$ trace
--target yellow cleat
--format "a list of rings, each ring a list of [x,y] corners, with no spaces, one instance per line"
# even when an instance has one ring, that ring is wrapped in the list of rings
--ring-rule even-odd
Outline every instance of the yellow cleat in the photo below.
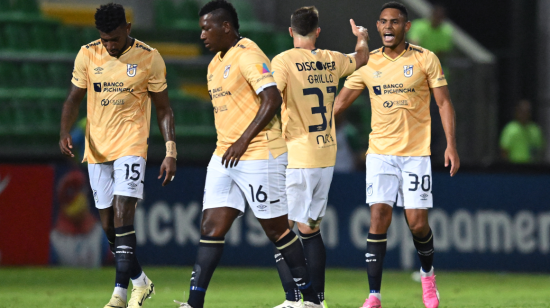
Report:
[[[131,294],[131,297],[128,303],[128,308],[138,308],[143,306],[143,303],[148,297],[149,299],[151,294],[155,294],[154,285],[151,280],[147,277],[147,282],[145,286],[141,287],[133,287]]]
[[[126,308],[126,301],[121,298],[121,297],[117,295],[113,295],[110,300],[104,307],[105,308]]]

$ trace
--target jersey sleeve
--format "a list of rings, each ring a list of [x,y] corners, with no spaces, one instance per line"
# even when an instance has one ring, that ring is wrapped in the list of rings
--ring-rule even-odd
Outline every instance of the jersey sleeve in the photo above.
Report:
[[[87,89],[87,75],[88,57],[84,53],[84,49],[81,49],[76,57],[72,77],[73,75],[71,82],[76,86],[83,89]]]
[[[360,72],[361,70],[360,68],[359,70],[355,70],[352,74],[347,77],[343,87],[345,87],[352,90],[363,90],[366,86],[366,85]]]
[[[153,57],[149,74],[148,87],[148,91],[153,92],[161,92],[167,88],[166,75],[166,67],[163,59],[158,51],[154,50],[152,57]]]
[[[280,92],[282,92],[286,89],[289,73],[286,65],[284,62],[283,57],[279,55],[272,59],[272,74],[275,81]]]
[[[356,61],[355,57],[344,54],[343,53],[335,52],[335,57],[337,60],[338,75],[340,79],[341,78],[347,76],[353,73],[356,69]]]
[[[438,58],[432,51],[428,51],[425,61],[425,72],[427,76],[427,80],[430,88],[435,88],[445,86],[447,85],[447,83],[442,67]]]
[[[239,62],[241,73],[247,81],[253,88],[258,95],[261,92],[266,88],[272,86],[276,86],[275,80],[271,72],[271,64],[268,58],[260,51],[255,51],[253,50],[244,54],[240,57]]]

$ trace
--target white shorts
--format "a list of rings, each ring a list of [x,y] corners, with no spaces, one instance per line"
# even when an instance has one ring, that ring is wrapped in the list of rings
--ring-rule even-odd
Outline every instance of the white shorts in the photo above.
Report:
[[[285,187],[285,172],[287,164],[287,153],[275,158],[269,153],[269,159],[265,160],[253,160],[239,161],[237,166],[232,168],[226,168],[221,163],[221,157],[213,155],[208,166],[205,187],[203,203],[203,210],[221,207],[229,207],[234,208],[244,213],[247,201],[256,217],[260,219],[268,219],[282,216],[288,214],[288,208]]]
[[[142,199],[146,161],[143,157],[135,156],[124,156],[114,161],[96,164],[88,164],[89,177],[96,208],[103,209],[108,208],[112,206],[113,196],[116,195],[131,197]]]
[[[411,157],[407,157],[388,155],[368,154],[366,162],[366,202],[370,205],[378,203],[383,203],[393,206],[396,202],[397,205],[406,209],[424,209],[433,207],[431,162],[429,156]]]
[[[291,220],[310,225],[313,229],[320,224],[322,218],[325,214],[328,199],[328,195],[333,176],[334,167],[326,167],[324,168],[319,168],[287,169],[286,173],[287,177],[286,188],[288,200],[289,214],[289,220]]]

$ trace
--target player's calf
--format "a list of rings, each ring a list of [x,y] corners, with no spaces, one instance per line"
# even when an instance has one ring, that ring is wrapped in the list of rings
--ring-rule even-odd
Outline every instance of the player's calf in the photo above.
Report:
[[[131,274],[131,270],[134,264],[136,243],[136,237],[134,227],[133,225],[132,225],[115,228],[116,237],[115,240],[115,263],[116,271],[115,288],[114,293],[121,297],[125,302],[127,297],[127,290]]]
[[[422,270],[427,273],[432,269],[434,254],[434,243],[433,234],[430,228],[428,234],[425,236],[420,238],[413,235],[413,241],[416,248],[422,266]]]
[[[285,292],[285,302],[275,308],[279,307],[279,308],[291,306],[296,305],[302,306],[300,301],[301,299],[301,295],[300,291],[297,286],[295,281],[293,279],[292,274],[282,255],[274,245],[274,257],[276,262],[276,266],[282,283],[283,288]]]
[[[292,230],[290,232],[277,241],[275,244],[277,248],[282,255],[289,267],[295,282],[302,294],[304,299],[304,303],[309,302],[319,305],[320,302],[314,289],[313,288],[307,268],[303,248],[296,234]]]
[[[326,251],[320,230],[315,231],[317,232],[309,233],[305,233],[299,232],[303,245],[305,258],[306,256],[307,265],[311,278],[313,287],[317,293],[319,299],[322,303],[324,301],[325,279]]]
[[[205,294],[214,271],[220,261],[223,251],[225,240],[224,242],[224,237],[213,237],[202,235],[201,237],[195,265],[194,264],[191,280],[189,299],[186,305],[189,305],[194,308],[202,308],[204,304]]]
[[[369,297],[375,297],[380,301],[380,294],[382,277],[383,265],[383,261],[385,256],[387,244],[387,234],[375,234],[369,233],[367,239],[367,251],[366,255],[367,271],[370,290],[370,294]]]

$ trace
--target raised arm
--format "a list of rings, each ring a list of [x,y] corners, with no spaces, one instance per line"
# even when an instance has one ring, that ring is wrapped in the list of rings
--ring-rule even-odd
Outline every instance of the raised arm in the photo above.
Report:
[[[335,118],[337,116],[348,108],[358,97],[361,94],[362,90],[354,90],[347,88],[346,89],[345,85],[339,93],[335,100],[334,107],[334,114]]]
[[[357,37],[357,43],[355,48],[355,52],[353,55],[356,60],[356,69],[357,69],[367,64],[369,57],[370,52],[368,46],[368,30],[361,26],[356,26],[354,20],[350,18],[350,22],[353,34]]]
[[[86,93],[87,89],[78,87],[73,84],[71,87],[70,92],[63,106],[61,119],[60,136],[59,146],[62,153],[67,156],[74,157],[74,155],[71,150],[73,148],[72,143],[72,139],[70,133],[71,130],[78,117],[79,109],[80,104]]]
[[[163,173],[166,171],[166,175],[161,186],[165,186],[171,182],[176,172],[176,156],[177,154],[175,142],[174,116],[169,101],[167,88],[160,92],[153,92],[149,91],[149,94],[155,106],[157,115],[157,119],[160,130],[166,144],[167,154],[161,166],[158,179],[161,179]]]
[[[432,89],[437,105],[438,105],[443,127],[445,132],[447,143],[447,147],[445,153],[445,168],[451,163],[450,175],[453,176],[457,173],[460,167],[460,160],[457,152],[455,135],[456,129],[456,121],[454,108],[452,104],[447,86],[443,86]]]
[[[255,117],[239,139],[232,145],[228,149],[224,154],[222,158],[222,164],[225,164],[225,167],[232,167],[237,165],[241,157],[246,151],[252,139],[260,133],[272,119],[282,104],[282,98],[276,86],[272,86],[264,89],[259,95],[261,101],[261,105]]]

